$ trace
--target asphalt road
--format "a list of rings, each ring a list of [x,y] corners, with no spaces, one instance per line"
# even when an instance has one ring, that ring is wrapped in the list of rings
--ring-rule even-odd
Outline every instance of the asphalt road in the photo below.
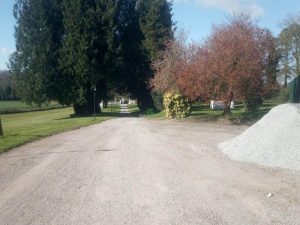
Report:
[[[37,224],[46,225],[84,225],[95,224],[104,225],[133,224],[179,224],[265,224],[300,224],[300,175],[298,171],[269,168],[250,164],[232,161],[222,154],[217,148],[218,143],[241,133],[246,127],[220,125],[205,123],[193,123],[162,121],[152,121],[140,118],[121,118],[104,122],[100,124],[57,135],[25,145],[0,156],[0,225],[15,225]],[[273,196],[268,199],[267,194],[271,192]]]

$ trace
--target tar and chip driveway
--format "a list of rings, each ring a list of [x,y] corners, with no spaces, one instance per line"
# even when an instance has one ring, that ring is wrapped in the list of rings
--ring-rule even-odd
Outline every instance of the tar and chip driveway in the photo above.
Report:
[[[229,160],[217,148],[218,143],[240,134],[246,127],[177,122],[157,121],[135,118],[122,118],[107,121],[100,124],[57,135],[23,146],[8,153],[0,155],[0,224],[15,225],[35,224],[45,225],[49,224],[58,225],[84,225],[153,224],[263,224],[300,224],[300,175],[298,171],[269,168]],[[273,197],[267,198],[269,192],[274,193]]]

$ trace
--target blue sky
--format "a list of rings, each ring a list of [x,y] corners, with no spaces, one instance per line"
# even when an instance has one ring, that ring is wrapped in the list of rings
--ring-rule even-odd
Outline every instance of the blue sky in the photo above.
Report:
[[[211,29],[211,25],[220,23],[224,19],[226,15],[236,12],[238,13],[242,12],[251,14],[253,18],[258,19],[260,26],[271,30],[274,35],[278,35],[281,29],[280,22],[289,15],[300,14],[300,0],[173,0],[173,19],[179,28],[183,28],[189,32],[189,39],[199,41],[209,35]],[[6,69],[9,56],[15,49],[14,30],[15,21],[12,14],[14,0],[0,0],[0,26],[1,30],[0,41],[0,69]]]
[[[282,28],[280,24],[288,15],[300,14],[300,0],[174,0],[173,12],[174,16],[174,21],[177,21],[177,26],[186,29],[189,33],[189,38],[197,41],[201,40],[210,34],[212,24],[217,24],[223,21],[227,15],[234,13],[246,13],[251,15],[257,21],[261,27],[270,29],[274,35],[278,35]]]

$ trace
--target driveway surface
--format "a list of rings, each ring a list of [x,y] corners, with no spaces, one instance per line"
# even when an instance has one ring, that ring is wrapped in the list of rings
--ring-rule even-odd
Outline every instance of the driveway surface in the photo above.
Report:
[[[232,161],[222,154],[217,148],[218,143],[240,134],[247,127],[221,125],[205,123],[192,123],[169,121],[153,121],[141,118],[122,118],[110,120],[96,125],[67,132],[25,145],[0,156],[0,224],[13,225],[39,224],[44,225],[85,225],[94,224],[105,225],[134,224],[140,225],[163,224],[230,224],[276,224],[293,225],[300,224],[300,175],[298,171],[271,168]],[[268,193],[273,193],[272,197],[267,197]]]

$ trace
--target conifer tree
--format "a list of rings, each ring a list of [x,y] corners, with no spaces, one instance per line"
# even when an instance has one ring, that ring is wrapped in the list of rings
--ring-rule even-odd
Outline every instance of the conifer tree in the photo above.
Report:
[[[173,39],[173,26],[171,10],[171,3],[166,0],[139,0],[137,3],[137,7],[139,15],[139,20],[140,26],[143,36],[142,41],[145,58],[148,62],[143,74],[145,83],[141,86],[143,86],[139,92],[139,96],[141,97],[140,106],[143,110],[149,107],[155,107],[151,96],[156,96],[157,92],[152,94],[148,84],[148,81],[153,78],[152,63],[160,57],[161,53],[165,50],[166,44],[169,40]]]
[[[171,3],[166,0],[140,0],[139,4],[140,10],[140,23],[141,29],[144,35],[144,39],[143,42],[145,47],[149,53],[151,62],[157,59],[161,51],[165,50],[165,45],[168,40],[173,39],[173,32],[172,28],[173,26],[171,10]]]
[[[72,90],[68,91],[72,94],[71,99],[76,114],[91,114],[95,106],[96,112],[100,112],[99,101],[104,97],[107,90],[107,77],[110,71],[107,69],[107,65],[112,63],[109,56],[110,51],[113,37],[110,36],[113,29],[111,20],[113,20],[115,6],[113,1],[102,1],[66,0],[64,10],[64,19],[65,35],[61,52],[61,65],[65,75],[71,78],[69,83]],[[94,107],[94,91],[96,91],[96,99]]]
[[[59,89],[59,85],[57,85],[56,78],[59,73],[58,68],[58,53],[60,46],[60,40],[63,32],[63,28],[61,22],[61,1],[57,0],[17,0],[14,9],[14,15],[17,21],[15,34],[16,42],[16,50],[10,60],[10,68],[15,78],[20,95],[26,102],[30,104],[34,103],[39,104],[50,99],[54,99],[57,97],[55,89]]]
[[[18,85],[21,97],[28,103],[35,103],[40,104],[46,101],[55,100],[63,104],[72,105],[76,114],[91,114],[95,108],[99,112],[99,101],[107,98],[107,93],[116,90],[120,93],[129,93],[138,99],[139,106],[144,110],[153,106],[148,83],[153,73],[151,67],[152,61],[159,56],[159,52],[163,50],[165,42],[172,37],[171,4],[164,0],[46,0],[17,0],[14,11],[17,22],[16,31],[16,51],[11,58],[10,66]],[[94,87],[96,87],[96,100],[94,105]]]

